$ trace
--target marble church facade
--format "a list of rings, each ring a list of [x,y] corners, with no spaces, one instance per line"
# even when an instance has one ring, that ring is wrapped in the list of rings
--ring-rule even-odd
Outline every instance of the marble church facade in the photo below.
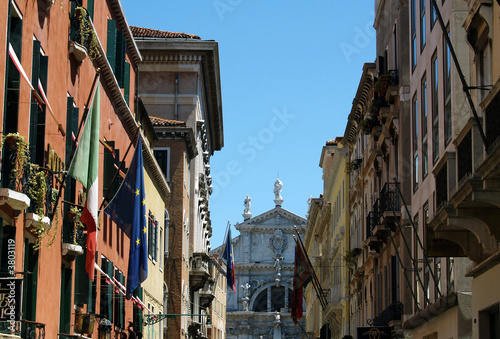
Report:
[[[234,224],[236,228],[241,234],[233,239],[233,251],[235,267],[236,287],[236,293],[228,289],[227,294],[226,337],[230,339],[291,338],[302,338],[303,333],[300,326],[294,326],[290,312],[294,266],[295,241],[293,237],[296,233],[294,226],[296,226],[301,236],[304,235],[307,220],[283,208],[283,199],[280,195],[282,184],[277,178],[274,189],[275,199],[273,208],[257,216],[252,216],[250,204],[251,198],[247,196],[244,200],[243,222]],[[305,330],[305,316],[301,319],[300,323]],[[213,251],[224,251],[224,245]]]

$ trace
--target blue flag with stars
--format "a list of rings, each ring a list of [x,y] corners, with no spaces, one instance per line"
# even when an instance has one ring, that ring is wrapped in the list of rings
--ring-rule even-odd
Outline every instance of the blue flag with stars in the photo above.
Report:
[[[107,206],[104,211],[123,231],[130,239],[130,247],[126,289],[126,298],[131,299],[133,292],[147,277],[148,271],[147,228],[146,217],[145,197],[143,163],[141,135],[139,135],[135,153],[129,169],[123,182],[115,196]]]

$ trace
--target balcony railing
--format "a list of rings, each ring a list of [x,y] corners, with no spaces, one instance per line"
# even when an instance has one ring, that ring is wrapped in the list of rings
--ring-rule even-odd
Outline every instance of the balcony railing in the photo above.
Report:
[[[400,320],[403,313],[403,304],[398,301],[391,304],[385,309],[381,313],[380,315],[373,319],[368,319],[368,324],[372,326],[388,326],[391,321]]]
[[[400,200],[398,186],[397,188],[398,183],[386,183],[382,189],[380,193],[380,213],[387,212],[399,212],[400,208]]]

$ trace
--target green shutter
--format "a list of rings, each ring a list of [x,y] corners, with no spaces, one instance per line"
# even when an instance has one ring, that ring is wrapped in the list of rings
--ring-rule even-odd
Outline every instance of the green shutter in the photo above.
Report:
[[[125,60],[124,67],[124,83],[123,87],[124,89],[124,97],[127,104],[128,105],[130,106],[129,102],[130,92],[130,64],[126,61]]]
[[[87,273],[85,269],[86,255],[86,250],[85,255],[81,255],[76,257],[75,262],[75,282],[74,301],[75,305],[83,306],[83,305],[88,303],[90,291],[90,286],[89,286],[91,282]]]
[[[136,305],[134,305],[133,310],[133,322],[134,332],[138,333],[143,331],[143,312],[141,308]],[[136,288],[136,290],[132,293],[142,301],[143,297],[143,290],[141,286],[140,286]]]
[[[103,172],[103,197],[104,195],[109,202],[113,197],[113,187],[110,187],[113,177],[115,173],[115,168],[114,166],[115,160],[112,153],[105,147],[104,149]],[[113,150],[115,146],[115,141],[105,141]],[[112,191],[108,194],[108,190]]]
[[[87,0],[87,10],[90,18],[93,20],[94,14],[94,0]]]
[[[29,140],[29,150],[31,157],[31,162],[36,163],[37,136],[38,122],[38,117],[39,107],[37,102],[33,96],[31,100],[30,113]],[[37,40],[33,40],[32,65],[32,70],[31,81],[38,93],[38,84],[40,65],[40,53],[41,43]]]
[[[97,309],[96,307],[97,291],[97,283],[96,281],[93,283],[89,283],[89,296],[87,309],[88,313],[96,313]],[[99,254],[97,250],[95,253],[95,263],[97,264],[99,256]],[[97,270],[94,269],[94,277],[98,276],[97,275]],[[85,253],[85,258],[86,256],[86,251]],[[91,280],[88,277],[89,281]]]
[[[100,314],[109,319],[109,314],[107,313],[108,309],[107,310],[108,290],[108,286],[104,275],[101,275],[101,282],[100,287],[101,285],[100,296]],[[107,265],[108,261],[105,257],[101,258],[101,268],[104,273],[107,273]]]
[[[111,322],[113,319],[113,310],[114,290],[113,285],[109,284],[107,290],[108,292],[107,309],[108,318]],[[108,261],[107,266],[107,271],[105,271],[110,278],[114,277],[114,268],[113,263],[114,262]]]
[[[71,294],[72,270],[61,264],[61,286],[60,297],[61,295],[60,304],[60,315],[59,332],[64,333],[71,333],[71,312],[72,314]]]
[[[109,64],[110,64],[113,71],[115,72],[116,54],[116,42],[117,36],[116,27],[116,23],[114,20],[108,19],[107,38],[107,48],[106,52]]]
[[[116,51],[115,66],[114,70],[115,72],[115,76],[120,87],[120,88],[124,88],[124,67],[126,52],[126,39],[124,35],[123,31],[116,31]]]
[[[45,145],[45,136],[46,116],[47,104],[43,108],[38,110],[38,117],[37,132],[36,139],[37,137],[36,159],[36,163],[42,166],[44,165],[45,153],[44,147]],[[41,54],[40,59],[39,79],[44,89],[46,95],[48,95],[47,89],[48,69],[48,56],[42,56]],[[34,83],[33,86],[36,87]]]
[[[156,219],[154,218],[154,249],[153,257],[156,262],[158,259],[158,234],[159,230],[158,227],[158,223]]]

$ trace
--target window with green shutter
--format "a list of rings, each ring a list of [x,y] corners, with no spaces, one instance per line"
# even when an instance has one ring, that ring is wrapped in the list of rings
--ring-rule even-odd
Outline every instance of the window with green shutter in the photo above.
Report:
[[[150,259],[156,262],[158,258],[158,253],[157,255],[158,250],[157,246],[159,245],[157,244],[158,238],[158,229],[157,224],[158,226],[157,220],[155,219],[153,214],[149,210],[148,217],[148,254]]]
[[[114,305],[115,309],[114,326],[124,329],[125,327],[124,319],[125,315],[125,296],[120,293],[117,293],[115,299]],[[125,286],[124,279],[124,275],[119,269],[115,268],[115,272],[114,276],[116,280],[122,284],[124,286]]]
[[[137,305],[134,304],[133,309],[133,329],[136,334],[138,333],[142,333],[143,329],[143,312],[141,308]],[[133,295],[138,298],[142,301],[143,295],[143,288],[139,286],[134,290]]]
[[[101,280],[100,303],[100,314],[109,320],[113,320],[113,304],[114,290],[111,284],[104,275],[101,275]],[[101,256],[101,268],[105,274],[106,273],[109,278],[112,278],[114,274],[114,270],[113,263],[106,258]]]
[[[107,42],[106,53],[108,60],[109,63],[114,73],[116,69],[117,68],[115,68],[116,56],[116,41],[117,37],[116,26],[116,21],[112,20],[113,19],[108,19],[107,34]]]
[[[61,283],[60,298],[60,313],[59,332],[64,333],[71,333],[71,322],[72,306],[71,302],[72,278],[72,270],[69,268],[67,268],[63,265],[61,265]]]

